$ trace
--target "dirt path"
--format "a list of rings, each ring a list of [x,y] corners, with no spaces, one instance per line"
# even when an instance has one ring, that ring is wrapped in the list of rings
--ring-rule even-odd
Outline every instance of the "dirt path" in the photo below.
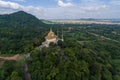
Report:
[[[119,41],[113,39],[100,35],[90,32],[87,32],[87,33],[97,37],[100,37],[107,40],[110,40],[114,42],[120,43]]]
[[[29,72],[28,71],[28,67],[26,63],[24,64],[23,65],[24,76],[25,80],[32,80]]]
[[[1,67],[3,65],[5,61],[1,61],[0,64]]]
[[[18,54],[15,55],[11,57],[1,57],[0,55],[0,59],[7,60],[18,60],[18,59],[20,55]]]

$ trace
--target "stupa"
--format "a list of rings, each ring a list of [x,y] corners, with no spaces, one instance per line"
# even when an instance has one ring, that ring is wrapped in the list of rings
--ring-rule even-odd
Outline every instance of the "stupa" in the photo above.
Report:
[[[58,40],[58,36],[56,35],[55,34],[52,30],[51,28],[47,35],[46,37],[45,35],[45,42],[43,42],[43,44],[45,47],[49,47],[49,45],[52,41],[54,44],[57,44]]]

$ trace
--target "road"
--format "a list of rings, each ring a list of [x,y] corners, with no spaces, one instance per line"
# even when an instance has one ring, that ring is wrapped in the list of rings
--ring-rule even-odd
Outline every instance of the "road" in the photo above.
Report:
[[[25,80],[32,80],[31,77],[30,73],[28,71],[28,66],[25,62],[23,65],[24,77]]]
[[[0,55],[0,59],[7,60],[17,60],[18,59],[20,55],[18,54],[15,55],[10,57],[1,57]]]
[[[87,31],[87,33],[97,37],[101,37],[103,39],[110,40],[114,42],[120,43],[119,41],[113,39],[100,35],[90,32]]]

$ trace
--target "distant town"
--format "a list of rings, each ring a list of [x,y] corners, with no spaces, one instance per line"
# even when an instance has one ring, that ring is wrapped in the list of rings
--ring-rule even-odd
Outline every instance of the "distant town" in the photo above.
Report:
[[[117,20],[111,19],[61,19],[57,20],[58,19],[54,20],[49,20],[56,23],[60,23],[73,24],[115,24],[120,25],[120,20],[118,18]]]

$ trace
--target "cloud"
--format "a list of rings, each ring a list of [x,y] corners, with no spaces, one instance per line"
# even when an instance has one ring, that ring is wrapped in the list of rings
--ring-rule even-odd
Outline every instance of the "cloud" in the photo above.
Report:
[[[22,2],[26,2],[26,0],[13,0],[15,1]]]
[[[21,10],[25,11],[34,15],[38,17],[39,18],[44,18],[44,13],[45,9],[41,7],[28,6],[24,6],[19,4],[15,2],[7,1],[0,0],[0,14],[7,14]]]
[[[40,7],[28,6],[24,6],[19,4],[15,2],[7,1],[0,0],[0,9],[7,9],[20,10],[30,11],[33,10],[39,10],[43,8]]]
[[[99,4],[95,2],[97,4],[91,5],[93,4],[86,3],[85,5],[81,4],[74,3],[74,6],[71,2],[75,0],[55,0],[59,3],[56,4],[60,6],[54,7],[49,7],[33,6],[32,5],[28,6],[22,5],[17,2],[12,2],[13,0],[12,1],[0,0],[0,14],[12,13],[13,12],[21,10],[25,11],[32,14],[41,19],[41,18],[44,19],[72,19],[87,18],[109,18],[113,17],[120,18],[120,13],[119,8],[120,8],[118,5],[117,8],[114,6],[112,6],[113,3],[109,5],[105,4]],[[87,1],[91,1],[91,2],[95,0],[85,0]],[[114,3],[115,5],[115,2]]]
[[[71,2],[73,0],[67,0],[65,1]]]
[[[70,7],[74,5],[70,2],[65,3],[61,0],[58,0],[58,5],[61,7]]]
[[[75,18],[73,19],[83,17],[83,18],[85,17],[89,17],[89,13],[91,15],[95,14],[93,15],[97,15],[94,13],[98,13],[99,11],[99,13],[103,10],[107,8],[105,5],[89,6],[83,6],[85,7],[81,6],[74,6],[68,2],[66,3],[60,3],[58,4],[62,6],[60,7],[50,8],[46,8],[38,6],[37,7],[33,6],[24,6],[19,4],[15,2],[7,1],[0,0],[0,13],[4,14],[5,13],[9,13],[14,12],[20,10],[22,10],[30,13],[34,15],[39,18],[46,19],[56,19],[54,18],[61,19],[63,18],[66,19],[64,18],[69,19]],[[60,0],[57,2],[61,2],[61,0]],[[65,8],[65,7],[69,7],[70,8]]]
[[[67,8],[62,7],[50,8],[49,8],[45,11],[46,15],[44,17],[48,19],[48,18],[51,19],[57,19],[55,18],[60,19],[72,19],[87,18],[91,18],[89,17],[93,18],[98,17],[103,17],[105,16],[101,16],[104,11],[108,9],[109,8],[105,5],[100,5],[94,6],[90,5],[92,6],[83,6],[85,7],[81,6],[75,6]]]
[[[116,5],[120,5],[120,1],[116,0],[112,0],[111,3],[111,4]]]
[[[105,9],[109,8],[108,7],[107,5],[101,5],[97,6],[91,6],[81,7],[82,10],[89,11],[97,11]]]
[[[8,1],[4,1],[0,0],[0,8],[6,8],[19,9],[23,7],[24,6],[17,4],[19,3],[16,3]]]

